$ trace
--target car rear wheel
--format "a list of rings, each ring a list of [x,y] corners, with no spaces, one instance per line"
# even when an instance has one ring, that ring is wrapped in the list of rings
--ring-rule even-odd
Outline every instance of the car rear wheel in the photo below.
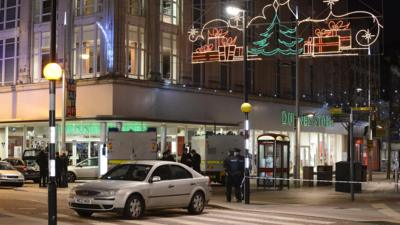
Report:
[[[129,197],[125,205],[124,213],[124,217],[128,219],[137,219],[143,216],[144,214],[144,210],[145,208],[143,199],[138,195],[133,195]]]
[[[189,205],[188,210],[190,214],[196,214],[194,215],[201,214],[204,209],[205,205],[205,198],[203,193],[199,191],[193,195]]]
[[[90,211],[79,210],[75,210],[79,216],[84,217],[89,217],[94,213]]]
[[[68,172],[68,182],[71,183],[75,182],[76,178],[76,175],[72,172]]]

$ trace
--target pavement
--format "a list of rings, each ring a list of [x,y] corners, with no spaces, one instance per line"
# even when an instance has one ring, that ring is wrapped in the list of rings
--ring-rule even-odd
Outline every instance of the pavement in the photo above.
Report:
[[[385,179],[385,174],[381,173],[375,173],[373,181],[362,184],[362,193],[355,194],[355,200],[351,201],[351,195],[347,193],[336,192],[334,185],[331,186],[307,187],[284,189],[279,191],[260,188],[252,187],[250,199],[250,204],[238,203],[229,203],[225,201],[224,191],[224,187],[213,187],[214,194],[210,204],[214,206],[236,210],[247,210],[256,212],[275,213],[333,219],[340,219],[358,222],[366,222],[376,224],[400,224],[400,192],[396,192],[394,183]]]

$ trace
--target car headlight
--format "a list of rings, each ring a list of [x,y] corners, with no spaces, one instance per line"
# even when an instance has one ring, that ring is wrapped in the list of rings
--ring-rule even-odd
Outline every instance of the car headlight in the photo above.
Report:
[[[102,191],[98,194],[97,193],[97,197],[111,197],[115,196],[118,190],[106,190]]]

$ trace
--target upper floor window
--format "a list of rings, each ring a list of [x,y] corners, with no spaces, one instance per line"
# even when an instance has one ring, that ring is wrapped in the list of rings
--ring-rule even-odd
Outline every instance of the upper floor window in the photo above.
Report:
[[[34,17],[35,15],[34,21],[35,23],[39,23],[48,22],[51,20],[51,1],[49,0],[36,0],[35,3],[35,12]]]
[[[144,28],[136,27],[138,26],[128,25],[128,36],[127,45],[128,43],[127,50],[127,73],[129,77],[137,79],[143,79],[145,72],[145,51]]]
[[[144,14],[144,0],[129,0],[129,4],[128,11],[129,14],[135,16],[143,16]]]
[[[75,0],[75,6],[76,16],[85,16],[94,14],[98,12],[101,12],[103,3],[103,0]]]
[[[163,33],[162,36],[161,57],[161,72],[162,74],[164,79],[169,80],[173,83],[177,83],[177,74],[178,66],[177,45],[177,36],[173,34],[167,33]]]
[[[14,38],[3,39],[5,40],[0,40],[0,84],[3,85],[12,84],[16,84],[18,73],[17,74],[18,68],[18,46],[19,38],[18,38],[12,37]]]
[[[47,65],[50,61],[50,32],[35,32],[34,36],[33,51],[33,65],[32,65],[34,81],[38,82],[45,79],[42,73],[43,70],[45,65]]]
[[[75,27],[74,41],[75,45],[73,51],[74,63],[74,67],[73,69],[74,75],[77,79],[81,78],[85,78],[96,77],[100,76],[100,29],[94,24],[90,25],[78,26]]]
[[[161,14],[162,22],[176,25],[178,24],[179,12],[179,8],[180,8],[179,4],[179,0],[161,0],[160,4],[161,8]]]
[[[15,0],[0,0],[0,30],[9,29],[13,28],[18,27],[19,19],[19,1]]]

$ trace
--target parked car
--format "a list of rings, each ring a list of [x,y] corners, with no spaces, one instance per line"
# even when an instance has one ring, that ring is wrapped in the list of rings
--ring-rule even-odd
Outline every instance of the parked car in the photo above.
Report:
[[[14,186],[21,187],[23,186],[24,182],[24,177],[22,173],[21,173],[13,167],[9,163],[4,161],[0,161],[0,185]]]
[[[68,182],[73,182],[78,179],[97,179],[99,176],[99,170],[98,159],[99,158],[95,157],[94,158],[90,158],[82,161],[80,162],[75,166],[68,166]]]
[[[27,169],[25,173],[24,174],[26,180],[32,180],[36,183],[39,183],[40,179],[40,169],[38,163],[37,165],[37,160],[40,150],[38,149],[28,149],[23,152],[23,154],[22,159],[27,167]]]
[[[93,182],[82,184],[72,189],[69,195],[69,207],[77,212],[80,216],[85,217],[91,216],[95,212],[108,212],[113,211],[122,214],[125,218],[132,219],[136,219],[142,217],[145,211],[151,209],[180,208],[187,208],[190,214],[200,214],[210,199],[211,186],[209,177],[204,176],[183,164],[169,161],[157,161],[139,161],[116,166],[109,171],[98,180]]]
[[[9,163],[16,169],[20,172],[24,174],[27,170],[27,166],[26,166],[24,161],[22,159],[16,158],[7,158],[3,160]]]

